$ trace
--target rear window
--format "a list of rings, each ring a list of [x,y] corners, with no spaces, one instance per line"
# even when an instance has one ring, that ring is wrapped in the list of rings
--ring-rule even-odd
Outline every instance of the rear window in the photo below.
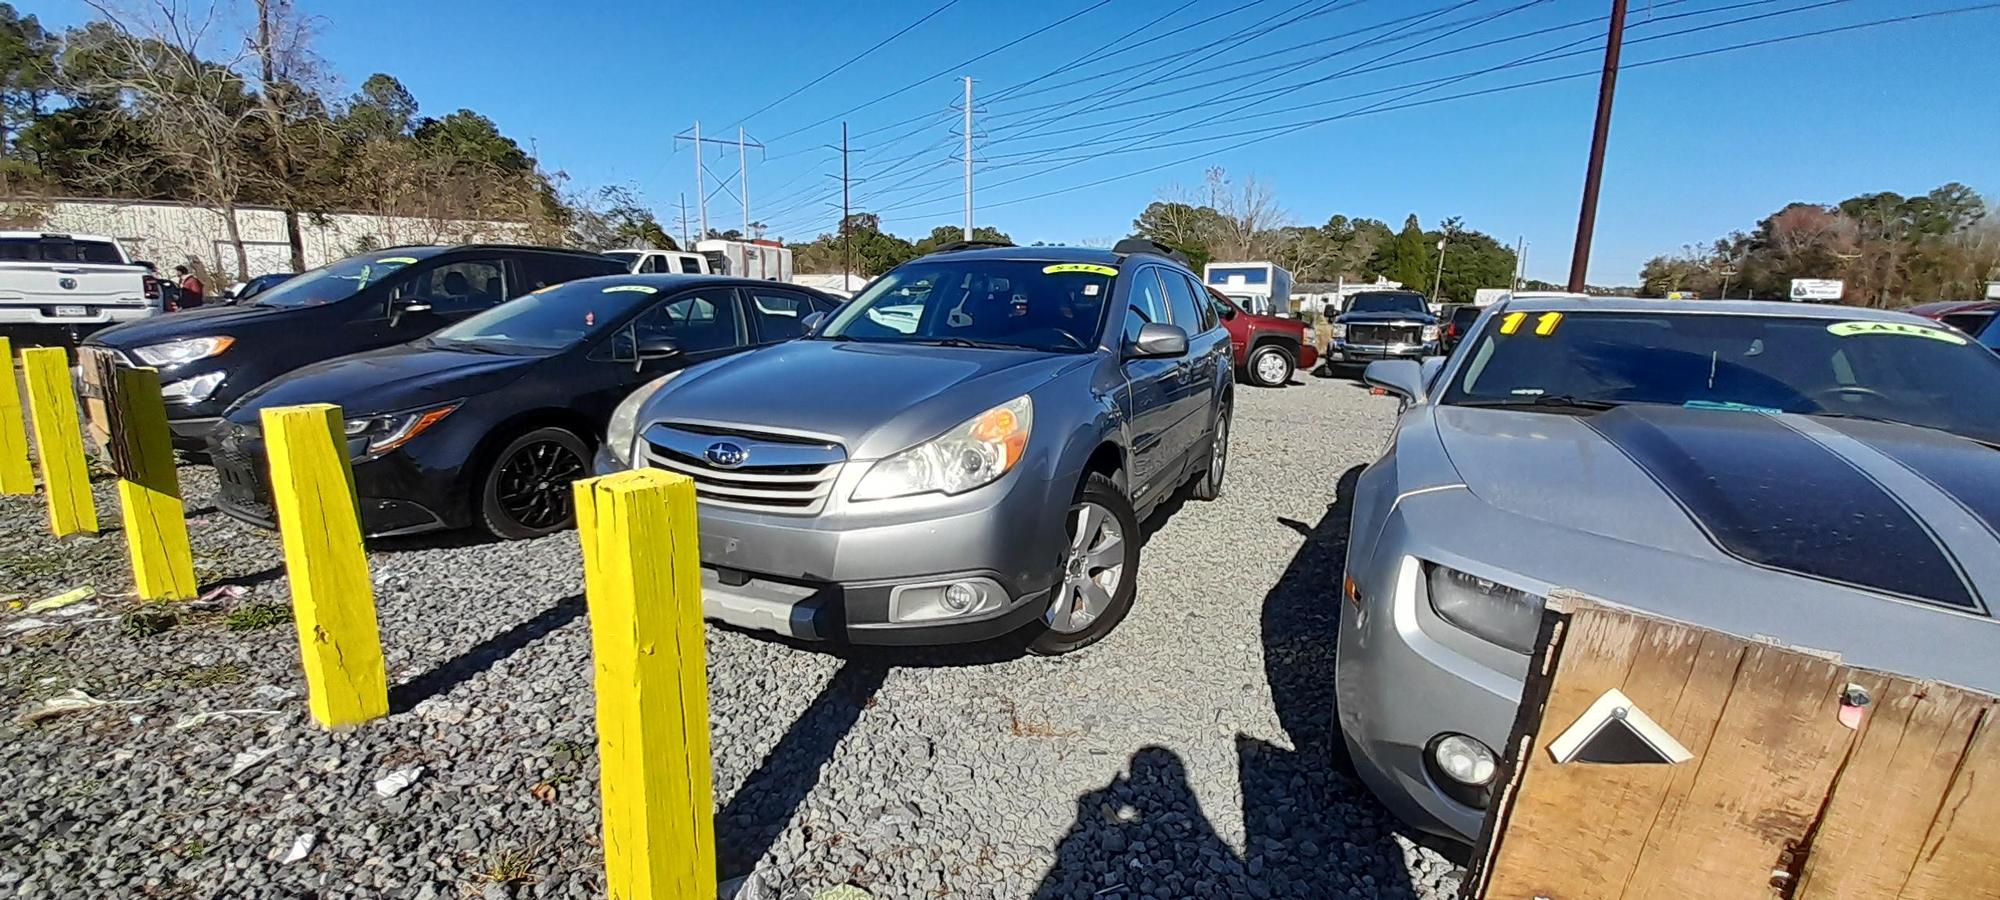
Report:
[[[17,237],[0,239],[0,260],[11,261],[68,262],[96,264],[126,264],[115,244],[107,241],[75,240],[64,237],[46,237],[40,238]]]
[[[1470,326],[1477,318],[1483,310],[1478,307],[1462,307],[1453,311],[1451,321],[1462,327]]]

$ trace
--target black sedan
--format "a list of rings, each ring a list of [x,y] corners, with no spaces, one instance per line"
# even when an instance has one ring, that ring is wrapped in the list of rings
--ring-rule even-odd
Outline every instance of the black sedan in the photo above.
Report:
[[[342,406],[364,530],[372,536],[476,525],[501,538],[530,538],[568,527],[574,522],[569,483],[583,475],[614,409],[638,388],[690,365],[803,335],[808,315],[832,310],[835,301],[808,289],[764,281],[709,276],[648,274],[590,278],[550,287],[483,312],[418,341],[311,365],[267,383],[230,408],[208,442],[220,479],[218,507],[238,519],[273,526],[259,416],[265,408],[319,402]]]

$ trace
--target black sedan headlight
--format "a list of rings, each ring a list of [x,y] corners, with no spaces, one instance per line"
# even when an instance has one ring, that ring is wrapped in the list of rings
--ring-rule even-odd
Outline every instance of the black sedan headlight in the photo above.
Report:
[[[364,455],[373,456],[394,450],[411,440],[443,419],[458,408],[461,403],[456,401],[449,404],[345,420],[344,433],[349,441],[366,440]]]
[[[1523,654],[1531,653],[1538,638],[1545,604],[1543,598],[1447,567],[1433,564],[1428,567],[1427,584],[1430,605],[1439,617],[1459,628],[1485,640]]]

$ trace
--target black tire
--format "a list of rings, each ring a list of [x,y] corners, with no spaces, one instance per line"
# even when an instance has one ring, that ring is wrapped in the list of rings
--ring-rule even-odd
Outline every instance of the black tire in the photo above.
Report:
[[[1030,653],[1043,656],[1055,656],[1074,652],[1095,643],[1116,628],[1129,612],[1135,596],[1140,540],[1139,524],[1129,499],[1118,483],[1102,473],[1090,473],[1080,487],[1075,503],[1065,511],[1065,535],[1072,535],[1076,528],[1077,512],[1088,504],[1101,509],[1115,525],[1120,539],[1120,573],[1115,590],[1108,591],[1109,603],[1087,624],[1074,630],[1060,630],[1049,623],[1056,603],[1071,596],[1067,565],[1074,552],[1070,545],[1058,549],[1066,564],[1064,574],[1057,582],[1050,600],[1050,610],[1039,625],[1041,631],[1027,648]]]
[[[500,449],[481,478],[479,520],[484,529],[496,537],[509,540],[535,538],[574,526],[575,516],[570,483],[587,475],[592,451],[588,444],[574,433],[559,427],[544,427],[519,435]]]
[[[1230,432],[1231,408],[1226,400],[1218,412],[1211,435],[1211,445],[1206,468],[1195,482],[1192,491],[1193,500],[1212,501],[1222,496],[1223,480],[1227,473],[1228,443]]]
[[[1250,382],[1259,386],[1270,388],[1283,386],[1289,382],[1295,370],[1295,361],[1292,355],[1278,344],[1263,344],[1252,350],[1245,364],[1245,371]]]

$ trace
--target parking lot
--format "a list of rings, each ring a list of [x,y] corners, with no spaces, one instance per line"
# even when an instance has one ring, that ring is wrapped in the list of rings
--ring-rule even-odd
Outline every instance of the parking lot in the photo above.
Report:
[[[879,896],[1445,896],[1450,864],[1396,834],[1382,809],[1337,768],[1331,680],[1340,564],[1348,514],[1338,487],[1381,450],[1396,406],[1349,381],[1300,377],[1286,390],[1239,389],[1233,468],[1222,501],[1174,503],[1148,525],[1135,612],[1092,650],[1060,659],[1021,657],[1002,647],[830,653],[712,627],[709,650],[718,842],[726,873],[756,872],[765,896],[804,896],[848,882]],[[183,467],[201,583],[245,588],[172,616],[114,596],[130,583],[117,533],[56,546],[32,497],[5,499],[0,569],[28,601],[87,584],[104,596],[46,613],[8,612],[0,623],[0,692],[11,714],[0,728],[0,766],[13,775],[0,805],[0,894],[99,896],[597,896],[602,892],[586,622],[575,534],[504,544],[449,537],[381,543],[371,551],[394,714],[349,732],[324,733],[306,718],[294,629],[272,613],[288,604],[276,538],[212,512],[208,469]],[[73,689],[105,704],[25,724],[14,715]],[[413,784],[385,798],[376,781],[421,766]]]

